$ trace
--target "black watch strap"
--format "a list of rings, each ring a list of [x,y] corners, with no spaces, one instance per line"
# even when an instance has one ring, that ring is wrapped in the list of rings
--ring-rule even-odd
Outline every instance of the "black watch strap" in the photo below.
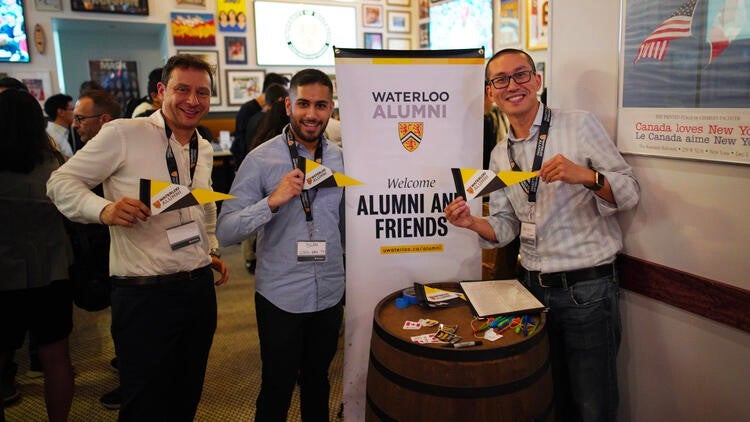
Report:
[[[595,174],[595,182],[593,185],[589,186],[590,185],[585,185],[587,188],[593,191],[598,191],[604,187],[605,179],[604,175],[598,171],[594,170]]]

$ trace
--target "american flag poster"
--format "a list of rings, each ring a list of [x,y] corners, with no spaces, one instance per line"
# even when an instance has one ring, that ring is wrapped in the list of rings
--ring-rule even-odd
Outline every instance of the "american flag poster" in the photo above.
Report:
[[[750,0],[626,0],[623,4],[623,27],[620,67],[620,100],[618,116],[618,145],[621,151],[627,153],[750,164]]]

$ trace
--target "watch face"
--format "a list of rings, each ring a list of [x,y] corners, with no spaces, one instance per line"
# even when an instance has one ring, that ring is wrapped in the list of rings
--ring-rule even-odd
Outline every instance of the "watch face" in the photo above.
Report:
[[[324,17],[314,11],[302,9],[289,17],[285,30],[285,36],[287,41],[287,45],[294,54],[302,58],[309,59],[314,59],[323,55],[328,49],[331,43],[331,31],[329,26]]]

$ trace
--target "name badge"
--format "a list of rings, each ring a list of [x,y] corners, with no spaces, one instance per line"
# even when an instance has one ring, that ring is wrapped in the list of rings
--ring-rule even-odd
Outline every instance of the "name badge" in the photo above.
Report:
[[[297,241],[297,258],[298,262],[326,262],[326,241]]]
[[[521,226],[520,241],[522,243],[533,248],[536,248],[536,232],[535,234],[536,225],[533,223],[522,222]]]
[[[172,250],[176,250],[199,242],[201,240],[199,228],[196,221],[191,221],[186,223],[167,229],[167,236]]]

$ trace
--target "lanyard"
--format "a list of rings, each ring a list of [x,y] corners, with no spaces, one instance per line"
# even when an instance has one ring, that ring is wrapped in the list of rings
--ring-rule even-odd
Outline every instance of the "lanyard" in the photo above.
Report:
[[[538,137],[534,160],[533,162],[531,171],[538,171],[541,167],[548,133],[551,119],[551,110],[545,106],[541,125]],[[531,181],[525,181],[521,183],[521,186],[528,195],[528,201],[534,203],[536,200],[536,194],[539,182],[539,178],[538,176],[531,179]],[[510,164],[512,171],[521,171],[514,158],[512,149],[509,141],[507,145]]]
[[[179,172],[176,160],[169,141],[172,135],[172,131],[166,123],[165,120],[165,131],[167,139],[166,162],[172,184],[180,184]],[[189,153],[190,165],[189,169],[190,175],[190,183],[188,186],[192,185],[198,154],[198,138],[196,132],[194,131],[190,140],[189,145],[190,152]]]
[[[297,151],[293,135],[291,130],[288,125],[285,131],[293,167],[295,168],[299,168],[299,155]],[[300,196],[302,204],[306,217],[306,221],[311,222],[313,218],[311,210],[311,202],[308,190],[303,190]],[[319,139],[315,152],[314,161],[319,164],[322,164],[322,140]]]

